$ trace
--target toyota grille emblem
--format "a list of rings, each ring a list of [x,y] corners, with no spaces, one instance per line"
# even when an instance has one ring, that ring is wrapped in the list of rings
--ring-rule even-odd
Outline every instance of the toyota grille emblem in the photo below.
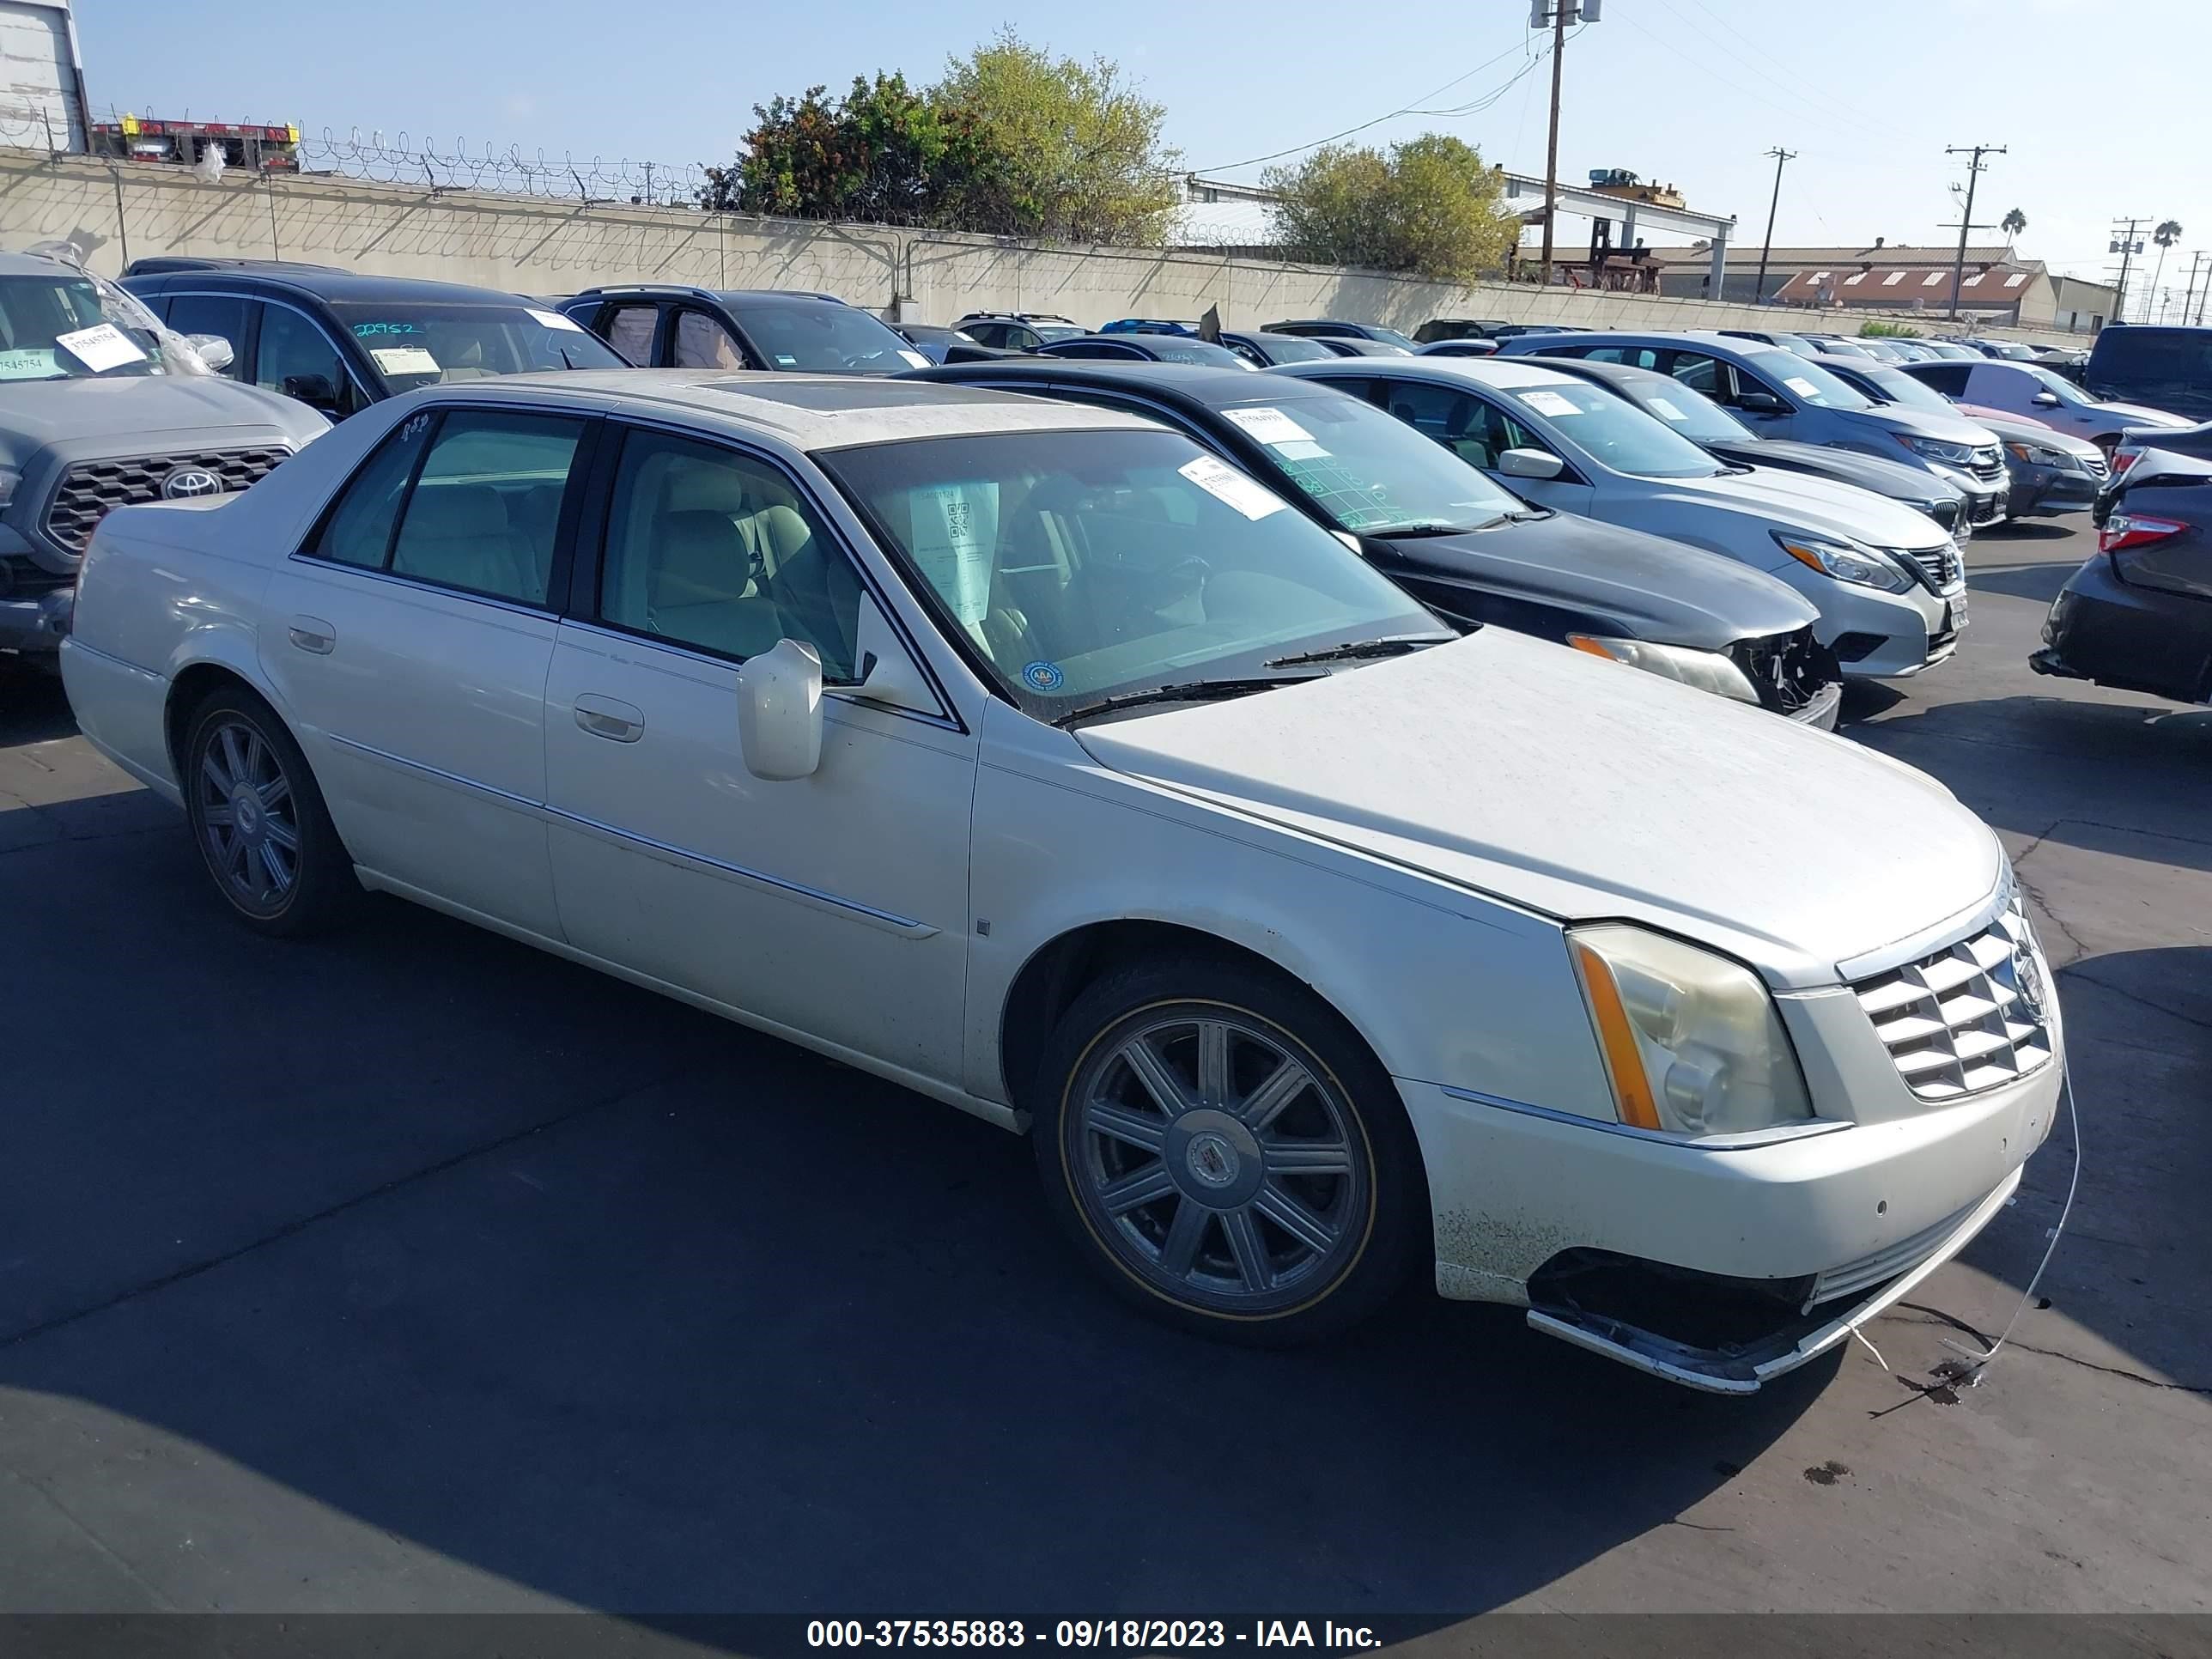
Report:
[[[222,481],[214,474],[200,466],[184,466],[173,471],[163,480],[161,489],[163,498],[172,500],[185,500],[221,493],[223,488]]]

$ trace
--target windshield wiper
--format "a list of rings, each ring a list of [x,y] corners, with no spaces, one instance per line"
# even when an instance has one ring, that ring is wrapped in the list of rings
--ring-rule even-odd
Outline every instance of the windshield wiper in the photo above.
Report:
[[[1270,659],[1262,665],[1272,669],[1304,665],[1382,657],[1406,653],[1459,637],[1449,634],[1424,634],[1389,636],[1340,643],[1336,646]]]
[[[1211,679],[1158,686],[1146,690],[1115,694],[1079,707],[1054,719],[1051,724],[1065,727],[1078,720],[1129,708],[1177,702],[1194,702],[1249,695],[1326,678],[1318,674]]]

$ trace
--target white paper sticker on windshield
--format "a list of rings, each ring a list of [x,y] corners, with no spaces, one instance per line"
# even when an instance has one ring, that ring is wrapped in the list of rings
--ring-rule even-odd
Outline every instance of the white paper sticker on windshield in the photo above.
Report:
[[[898,352],[898,356],[911,367],[918,368],[930,367],[930,359],[920,353],[910,349],[902,349]]]
[[[56,344],[69,352],[96,374],[127,363],[144,361],[146,355],[143,349],[112,324],[104,323],[84,329],[56,336]]]
[[[1688,418],[1684,410],[1666,398],[1654,395],[1649,398],[1649,406],[1650,410],[1670,422],[1681,422]]]
[[[1251,520],[1259,520],[1285,508],[1285,503],[1261,484],[1212,456],[1196,459],[1178,469],[1182,475]]]
[[[1274,445],[1278,456],[1286,460],[1317,460],[1328,459],[1330,453],[1317,442],[1310,441],[1293,441]]]
[[[1784,377],[1784,384],[1802,396],[1810,398],[1818,396],[1818,388],[1814,384],[1801,377]]]
[[[1312,434],[1281,410],[1272,406],[1225,410],[1225,417],[1261,444],[1281,446],[1311,441]]]
[[[558,313],[532,307],[526,307],[526,313],[546,328],[580,332],[586,331],[572,319]]]
[[[910,498],[912,556],[928,581],[963,626],[978,625],[988,613],[999,516],[999,484],[988,480],[915,490]]]
[[[368,353],[380,370],[386,375],[438,374],[441,372],[440,365],[429,350],[418,346],[371,347]]]
[[[1528,407],[1537,412],[1555,417],[1577,416],[1583,411],[1567,398],[1553,391],[1539,388],[1522,392],[1520,398]]]

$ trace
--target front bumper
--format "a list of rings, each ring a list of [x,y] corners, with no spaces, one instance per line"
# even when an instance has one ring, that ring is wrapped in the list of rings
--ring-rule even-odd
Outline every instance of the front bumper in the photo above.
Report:
[[[1946,593],[1933,592],[1917,580],[1903,592],[1892,593],[1851,586],[1804,571],[1812,581],[1799,581],[1797,572],[1778,568],[1774,572],[1820,605],[1818,635],[1835,653],[1845,678],[1904,678],[1931,668],[1954,654],[1964,622],[1966,598],[1963,583]]]
[[[2212,702],[2212,604],[2185,594],[2131,586],[2117,579],[2109,559],[2100,555],[2085,561],[2055,600],[2043,626],[2044,646],[2028,659],[2037,673],[2079,679],[2188,702]]]
[[[58,651],[62,640],[67,635],[73,611],[74,587],[64,587],[33,597],[0,601],[0,651],[11,651],[25,656],[49,657]]]
[[[2104,480],[2080,471],[2014,463],[2012,507],[2013,516],[2047,516],[2092,508]]]
[[[1966,499],[1956,539],[1964,543],[1976,528],[1984,528],[2003,521],[2012,507],[2012,483],[2009,477],[2000,482],[1990,482],[1966,469],[1931,463],[1929,470],[1960,492]]]

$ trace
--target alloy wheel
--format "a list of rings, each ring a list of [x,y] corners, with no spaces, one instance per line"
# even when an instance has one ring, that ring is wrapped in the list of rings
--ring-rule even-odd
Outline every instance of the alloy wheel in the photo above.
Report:
[[[258,915],[283,910],[296,886],[300,869],[301,838],[297,805],[280,757],[264,736],[246,719],[226,714],[204,730],[193,781],[203,848],[210,867],[234,902]]]
[[[1349,1103],[1318,1066],[1292,1052],[1277,1029],[1229,1009],[1208,1007],[1204,1012],[1165,1012],[1124,1030],[1097,1051],[1076,1081],[1073,1154],[1076,1194],[1097,1233],[1144,1282],[1176,1301],[1227,1314],[1264,1314],[1309,1298],[1333,1283],[1365,1244],[1372,1180],[1366,1139]]]

